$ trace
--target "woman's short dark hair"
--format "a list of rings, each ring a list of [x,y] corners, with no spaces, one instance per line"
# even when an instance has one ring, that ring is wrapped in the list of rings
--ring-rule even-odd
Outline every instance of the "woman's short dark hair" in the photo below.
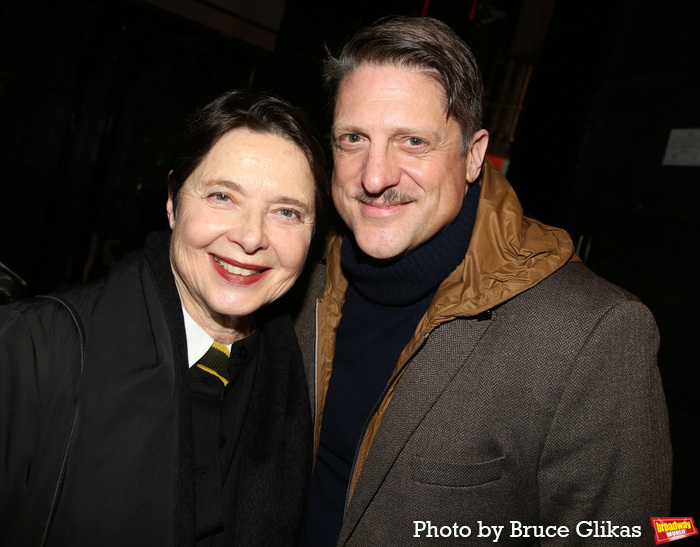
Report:
[[[245,129],[255,132],[277,135],[295,144],[304,152],[315,182],[315,215],[318,224],[322,216],[329,193],[325,155],[310,121],[300,109],[281,99],[267,94],[255,93],[239,90],[233,90],[225,93],[195,112],[185,120],[185,126],[174,142],[174,156],[172,170],[168,177],[168,189],[176,211],[179,196],[184,183],[218,141],[228,132],[238,129]]]
[[[422,72],[436,80],[444,88],[446,97],[446,114],[455,118],[460,125],[462,134],[462,152],[466,154],[473,133],[481,128],[483,112],[483,86],[481,74],[472,52],[463,40],[445,23],[433,18],[395,17],[360,30],[346,43],[336,58],[329,51],[324,66],[324,81],[330,93],[333,108],[342,81],[363,65],[390,65]]]

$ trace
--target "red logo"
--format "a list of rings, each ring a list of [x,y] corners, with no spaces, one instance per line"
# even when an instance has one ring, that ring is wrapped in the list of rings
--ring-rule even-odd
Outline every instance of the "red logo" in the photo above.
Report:
[[[655,541],[657,545],[686,538],[699,533],[695,525],[693,517],[651,517],[651,523],[655,533]]]

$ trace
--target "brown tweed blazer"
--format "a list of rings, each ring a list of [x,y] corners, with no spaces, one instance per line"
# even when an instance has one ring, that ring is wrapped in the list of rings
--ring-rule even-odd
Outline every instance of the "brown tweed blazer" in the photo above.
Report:
[[[475,231],[465,263],[444,282],[399,363],[386,398],[370,421],[359,453],[338,545],[352,546],[413,545],[492,545],[497,527],[501,525],[497,545],[654,545],[649,517],[666,515],[670,504],[671,456],[665,400],[655,359],[660,338],[651,312],[632,295],[598,277],[582,264],[571,262],[570,241],[555,230],[523,218],[514,223],[509,216],[518,205],[506,180],[489,168],[484,178]],[[332,368],[335,329],[342,316],[342,301],[347,284],[338,265],[338,240],[329,249],[327,276],[321,267],[310,283],[309,296],[297,323],[319,433],[326,391]],[[546,253],[537,242],[546,240],[552,248]],[[313,298],[324,292],[316,313]],[[522,233],[506,233],[513,226],[522,227]],[[501,234],[484,233],[501,225]],[[538,238],[529,237],[535,226]]]

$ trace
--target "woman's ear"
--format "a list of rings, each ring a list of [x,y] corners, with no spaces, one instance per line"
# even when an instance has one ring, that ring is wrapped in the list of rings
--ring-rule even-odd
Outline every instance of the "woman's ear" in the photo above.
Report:
[[[175,222],[175,209],[173,201],[173,197],[171,192],[172,188],[170,185],[169,179],[173,172],[172,168],[168,174],[168,198],[166,206],[167,215],[170,228],[173,229]]]
[[[170,228],[174,230],[175,222],[175,214],[173,201],[171,193],[169,194],[166,206],[167,215]]]

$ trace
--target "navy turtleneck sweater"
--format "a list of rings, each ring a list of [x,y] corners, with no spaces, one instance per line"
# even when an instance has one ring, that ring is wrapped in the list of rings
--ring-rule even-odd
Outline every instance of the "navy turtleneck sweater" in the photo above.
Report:
[[[349,282],[336,339],[333,369],[324,410],[320,442],[311,487],[303,544],[308,547],[335,546],[340,532],[345,506],[346,494],[354,460],[365,426],[391,377],[401,353],[412,337],[418,323],[427,310],[440,284],[463,260],[467,252],[474,224],[481,186],[474,184],[467,192],[459,215],[450,226],[410,254],[395,261],[380,261],[363,254],[352,237],[344,237],[340,253],[343,270]]]

